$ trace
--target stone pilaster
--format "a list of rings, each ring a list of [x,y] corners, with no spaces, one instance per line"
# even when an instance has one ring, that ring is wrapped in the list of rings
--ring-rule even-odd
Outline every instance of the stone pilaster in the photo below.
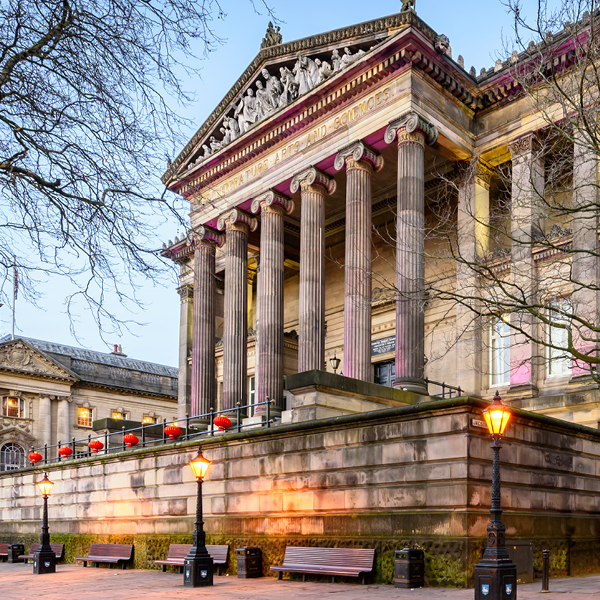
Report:
[[[283,390],[284,298],[284,240],[283,219],[285,214],[291,214],[295,205],[289,198],[271,190],[254,199],[251,212],[261,214],[260,268],[258,276],[258,293],[257,300],[258,310],[257,333],[257,401],[261,402],[268,398],[275,400],[275,407],[281,410],[285,409]]]
[[[372,289],[372,244],[371,240],[372,218],[372,200],[371,183],[373,172],[383,169],[384,160],[380,155],[361,141],[357,141],[340,151],[336,157],[334,165],[338,171],[346,166],[346,217],[345,262],[344,335],[343,371],[346,376],[365,381],[371,381],[371,311]]]
[[[38,408],[38,432],[37,439],[40,446],[49,445],[53,444],[51,435],[52,429],[52,420],[51,399],[49,396],[41,395],[39,399]]]
[[[528,305],[536,301],[538,280],[536,267],[532,251],[533,242],[540,237],[544,230],[542,199],[544,194],[544,162],[534,133],[530,133],[516,139],[508,146],[512,160],[511,219],[511,291]],[[510,314],[511,324],[514,328],[511,337],[511,374],[510,379],[511,391],[520,394],[537,394],[536,383],[543,356],[538,353],[537,345],[533,340],[543,333],[541,327],[527,310]]]
[[[225,240],[224,235],[206,226],[199,226],[193,239],[195,247],[194,252],[194,285],[191,383],[191,401],[190,414],[194,416],[208,413],[210,409],[215,407],[216,399],[215,346],[215,299],[216,289],[215,266],[215,255],[217,246],[222,246]]]
[[[325,304],[325,195],[334,193],[336,187],[335,180],[314,167],[310,167],[292,177],[291,192],[296,193],[300,188],[301,194],[300,268],[299,279],[299,328],[298,371],[302,372],[316,369],[320,370],[324,368]]]
[[[70,404],[73,400],[69,397],[58,397],[57,416],[57,443],[61,441],[64,445],[70,441]]]
[[[218,230],[226,230],[225,259],[224,331],[223,338],[223,409],[233,409],[238,402],[243,405],[247,405],[247,320],[248,232],[257,229],[257,219],[238,209],[234,209],[218,218]]]
[[[476,315],[481,313],[481,303],[478,299],[481,293],[479,278],[471,266],[484,257],[489,251],[489,194],[492,172],[485,164],[476,159],[472,163],[466,164],[459,180],[457,226],[457,250],[459,258],[457,262],[457,290],[460,295],[460,300],[456,305],[456,335],[457,367],[455,384],[463,389],[466,395],[481,395],[482,387],[488,387],[482,379],[483,363],[482,359],[483,349],[482,326],[481,319]]]
[[[397,138],[398,146],[396,256],[396,285],[398,295],[396,305],[396,379],[393,386],[425,394],[424,371],[424,287],[425,283],[424,240],[424,144],[433,145],[437,140],[438,132],[434,126],[412,111],[390,123],[385,133],[385,142],[391,143]]]
[[[193,320],[193,286],[188,284],[184,284],[177,289],[180,299],[180,316],[178,378],[178,418],[185,418],[185,414],[192,414],[191,407],[191,366],[188,360],[192,352]]]

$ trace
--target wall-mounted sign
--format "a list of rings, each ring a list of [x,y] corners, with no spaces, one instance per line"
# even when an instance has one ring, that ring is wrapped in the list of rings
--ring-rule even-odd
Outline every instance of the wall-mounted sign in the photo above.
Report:
[[[396,336],[389,336],[391,337],[384,338],[377,340],[371,341],[371,355],[378,355],[386,353],[395,351],[395,344]]]

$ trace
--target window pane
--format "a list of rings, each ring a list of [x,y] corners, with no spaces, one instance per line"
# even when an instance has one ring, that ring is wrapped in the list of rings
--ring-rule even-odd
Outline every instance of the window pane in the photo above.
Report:
[[[124,419],[124,413],[115,411],[113,411],[112,414],[112,418],[115,419],[121,420]]]
[[[77,412],[77,416],[78,418],[77,423],[79,426],[90,427],[92,426],[92,410],[84,407],[78,407]]]
[[[491,354],[490,359],[491,381],[491,385],[506,385],[510,383],[510,327],[506,319],[502,318],[494,321],[491,328]]]

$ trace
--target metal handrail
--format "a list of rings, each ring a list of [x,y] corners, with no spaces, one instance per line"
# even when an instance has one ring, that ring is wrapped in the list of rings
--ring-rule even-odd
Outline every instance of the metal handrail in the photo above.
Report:
[[[462,394],[462,389],[459,387],[453,386],[444,382],[439,382],[426,378],[425,381],[427,392],[429,395],[429,384],[430,385],[441,387],[442,391],[441,397],[439,394],[430,394],[432,397],[450,398],[454,397],[455,392],[459,398]]]
[[[169,421],[163,420],[162,423],[145,424],[126,430],[124,425],[120,431],[106,432],[96,435],[89,434],[86,438],[77,439],[73,437],[70,442],[53,444],[37,448],[32,447],[30,452],[39,452],[43,458],[37,463],[45,465],[60,462],[62,458],[58,453],[59,449],[66,446],[71,447],[72,453],[68,458],[82,458],[119,452],[127,449],[126,443],[124,439],[127,434],[139,432],[139,446],[143,448],[152,445],[168,444],[175,441],[168,440],[164,429],[170,425],[180,426],[182,419],[176,419]],[[244,427],[253,427],[260,426],[269,428],[274,421],[271,417],[271,406],[275,401],[268,398],[262,402],[250,403],[243,406],[238,403],[235,408],[216,411],[211,407],[209,412],[194,416],[186,414],[184,431],[178,441],[185,441],[205,436],[214,436],[214,419],[221,414],[226,415],[235,412],[237,421],[235,430],[240,433]],[[242,424],[241,419],[248,409],[253,409],[260,406],[265,406],[265,419],[259,423],[252,423]],[[191,432],[190,422],[197,419],[204,419],[209,422],[206,430]],[[92,440],[101,440],[104,447],[94,454],[89,445]],[[88,448],[84,451],[77,451],[77,446],[84,444]],[[150,435],[154,435],[157,439],[148,439],[149,430],[151,431]]]

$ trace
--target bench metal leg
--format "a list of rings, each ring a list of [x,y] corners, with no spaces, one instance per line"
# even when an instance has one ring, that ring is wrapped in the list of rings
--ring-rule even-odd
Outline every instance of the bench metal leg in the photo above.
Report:
[[[122,562],[122,570],[126,570],[126,566],[127,566],[125,562]]]
[[[109,563],[109,568],[112,569],[113,568],[113,564],[111,563]]]
[[[283,572],[282,571],[278,571],[277,578],[278,580],[282,580],[283,574]]]
[[[302,575],[302,582],[306,582],[307,580],[307,575],[308,574],[304,573]]]
[[[166,572],[166,565],[162,565],[162,572]]]
[[[83,566],[84,568],[87,567],[87,561],[83,561]]]
[[[220,576],[220,566],[217,566],[217,576]]]
[[[184,567],[183,566],[179,566],[178,569],[180,574],[184,573],[183,572]]]
[[[362,585],[365,585],[366,583],[366,574],[363,573],[362,576],[361,581]]]
[[[97,561],[95,564],[96,569],[97,567],[98,569],[100,565]]]
[[[332,576],[332,583],[335,583],[335,576]]]

